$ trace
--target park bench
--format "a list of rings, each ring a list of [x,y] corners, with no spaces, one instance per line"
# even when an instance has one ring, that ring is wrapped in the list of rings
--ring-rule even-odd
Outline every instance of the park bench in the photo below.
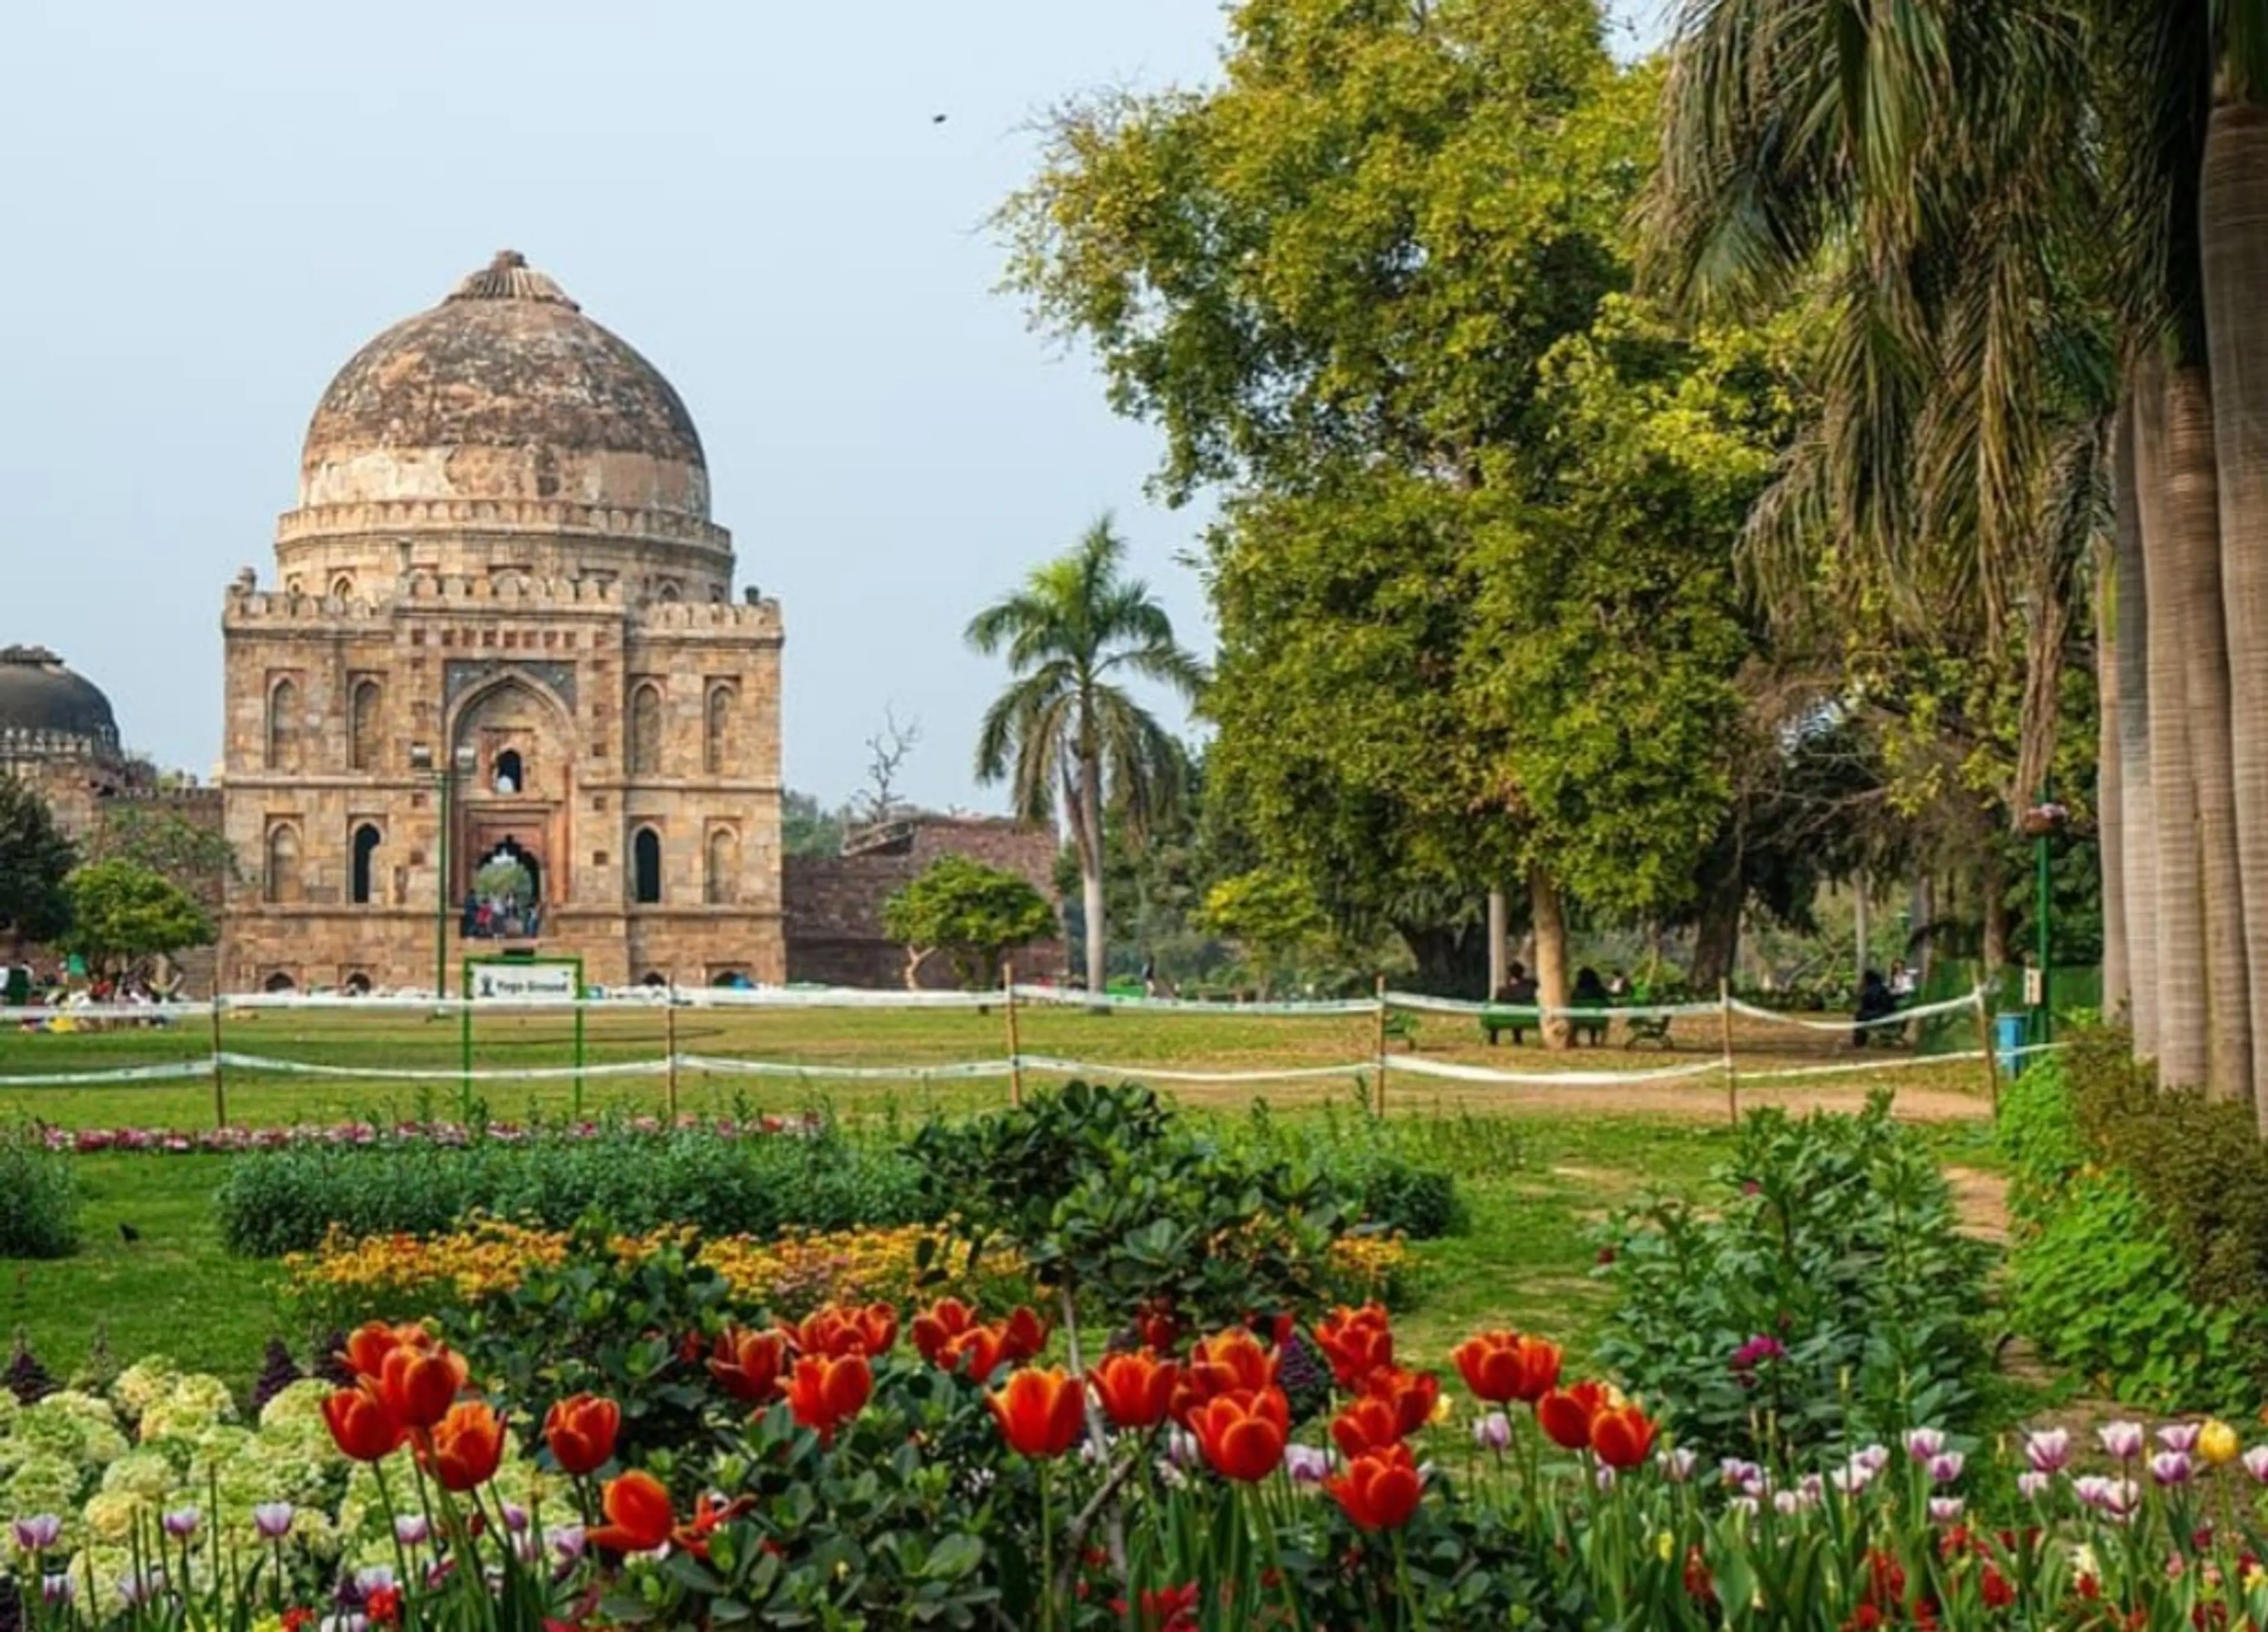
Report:
[[[1496,1046],[1500,1033],[1510,1030],[1516,1045],[1523,1043],[1526,1031],[1541,1028],[1542,1011],[1536,1004],[1505,1004],[1484,1007],[1478,1017],[1479,1027],[1488,1046]],[[1605,1015],[1569,1018],[1571,1034],[1579,1040],[1587,1037],[1594,1045],[1603,1044],[1610,1021]]]

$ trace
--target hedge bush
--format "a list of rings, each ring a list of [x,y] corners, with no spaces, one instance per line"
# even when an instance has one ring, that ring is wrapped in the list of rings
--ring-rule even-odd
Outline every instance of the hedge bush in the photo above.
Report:
[[[48,1259],[69,1256],[77,1246],[78,1191],[69,1158],[49,1152],[41,1136],[33,1128],[0,1129],[0,1258]]]
[[[2076,1034],[2064,1055],[2036,1062],[2003,1094],[1998,1136],[2012,1164],[2011,1312],[2014,1325],[2047,1358],[2080,1374],[2092,1388],[2129,1403],[2165,1410],[2247,1409],[2268,1378],[2268,1160],[2248,1106],[2158,1090],[2123,1031],[2092,1028]]]
[[[688,1223],[711,1234],[774,1235],[791,1228],[829,1230],[925,1222],[917,1168],[896,1144],[835,1131],[728,1141],[698,1129],[648,1133],[620,1129],[585,1139],[477,1140],[462,1147],[411,1144],[291,1149],[241,1157],[233,1161],[217,1195],[222,1238],[231,1252],[255,1257],[311,1250],[335,1226],[351,1236],[444,1232],[476,1211],[559,1231],[592,1214],[628,1232]]]

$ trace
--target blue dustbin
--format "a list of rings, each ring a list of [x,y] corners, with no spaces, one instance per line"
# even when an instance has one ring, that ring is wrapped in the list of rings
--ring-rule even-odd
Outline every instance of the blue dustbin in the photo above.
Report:
[[[2029,1016],[2021,1012],[1999,1014],[1996,1018],[1996,1041],[1999,1069],[2005,1076],[2012,1078],[2021,1071],[2025,1056],[2018,1053],[2029,1041]]]

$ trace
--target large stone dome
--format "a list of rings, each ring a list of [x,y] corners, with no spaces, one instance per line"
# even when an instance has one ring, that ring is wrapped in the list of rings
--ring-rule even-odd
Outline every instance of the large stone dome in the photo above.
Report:
[[[115,755],[119,750],[119,735],[111,705],[100,689],[64,665],[54,651],[40,646],[13,645],[0,649],[0,739],[31,749]]]
[[[554,281],[508,250],[465,279],[438,305],[394,325],[367,343],[337,372],[313,412],[303,445],[298,505],[279,526],[279,555],[289,570],[300,546],[447,535],[660,544],[683,565],[707,557],[729,573],[729,537],[711,524],[708,478],[700,437],[684,402],[665,377],[630,345],[583,313]],[[326,547],[305,560],[309,567],[333,563],[337,552]]]

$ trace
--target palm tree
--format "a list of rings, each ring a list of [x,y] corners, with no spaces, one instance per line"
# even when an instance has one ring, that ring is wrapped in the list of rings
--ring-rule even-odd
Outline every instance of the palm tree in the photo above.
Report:
[[[1142,581],[1122,576],[1126,548],[1105,514],[1067,554],[1033,570],[1020,589],[976,614],[966,630],[969,645],[987,657],[1005,652],[1014,680],[983,717],[975,756],[981,783],[1010,782],[1016,812],[1028,821],[1053,821],[1059,799],[1082,869],[1087,989],[1099,995],[1105,988],[1106,930],[1103,893],[1103,812],[1107,802],[1138,828],[1179,803],[1187,763],[1180,743],[1111,678],[1119,673],[1161,684],[1185,700],[1193,699],[1204,680],[1200,664],[1176,643],[1169,617]]]

